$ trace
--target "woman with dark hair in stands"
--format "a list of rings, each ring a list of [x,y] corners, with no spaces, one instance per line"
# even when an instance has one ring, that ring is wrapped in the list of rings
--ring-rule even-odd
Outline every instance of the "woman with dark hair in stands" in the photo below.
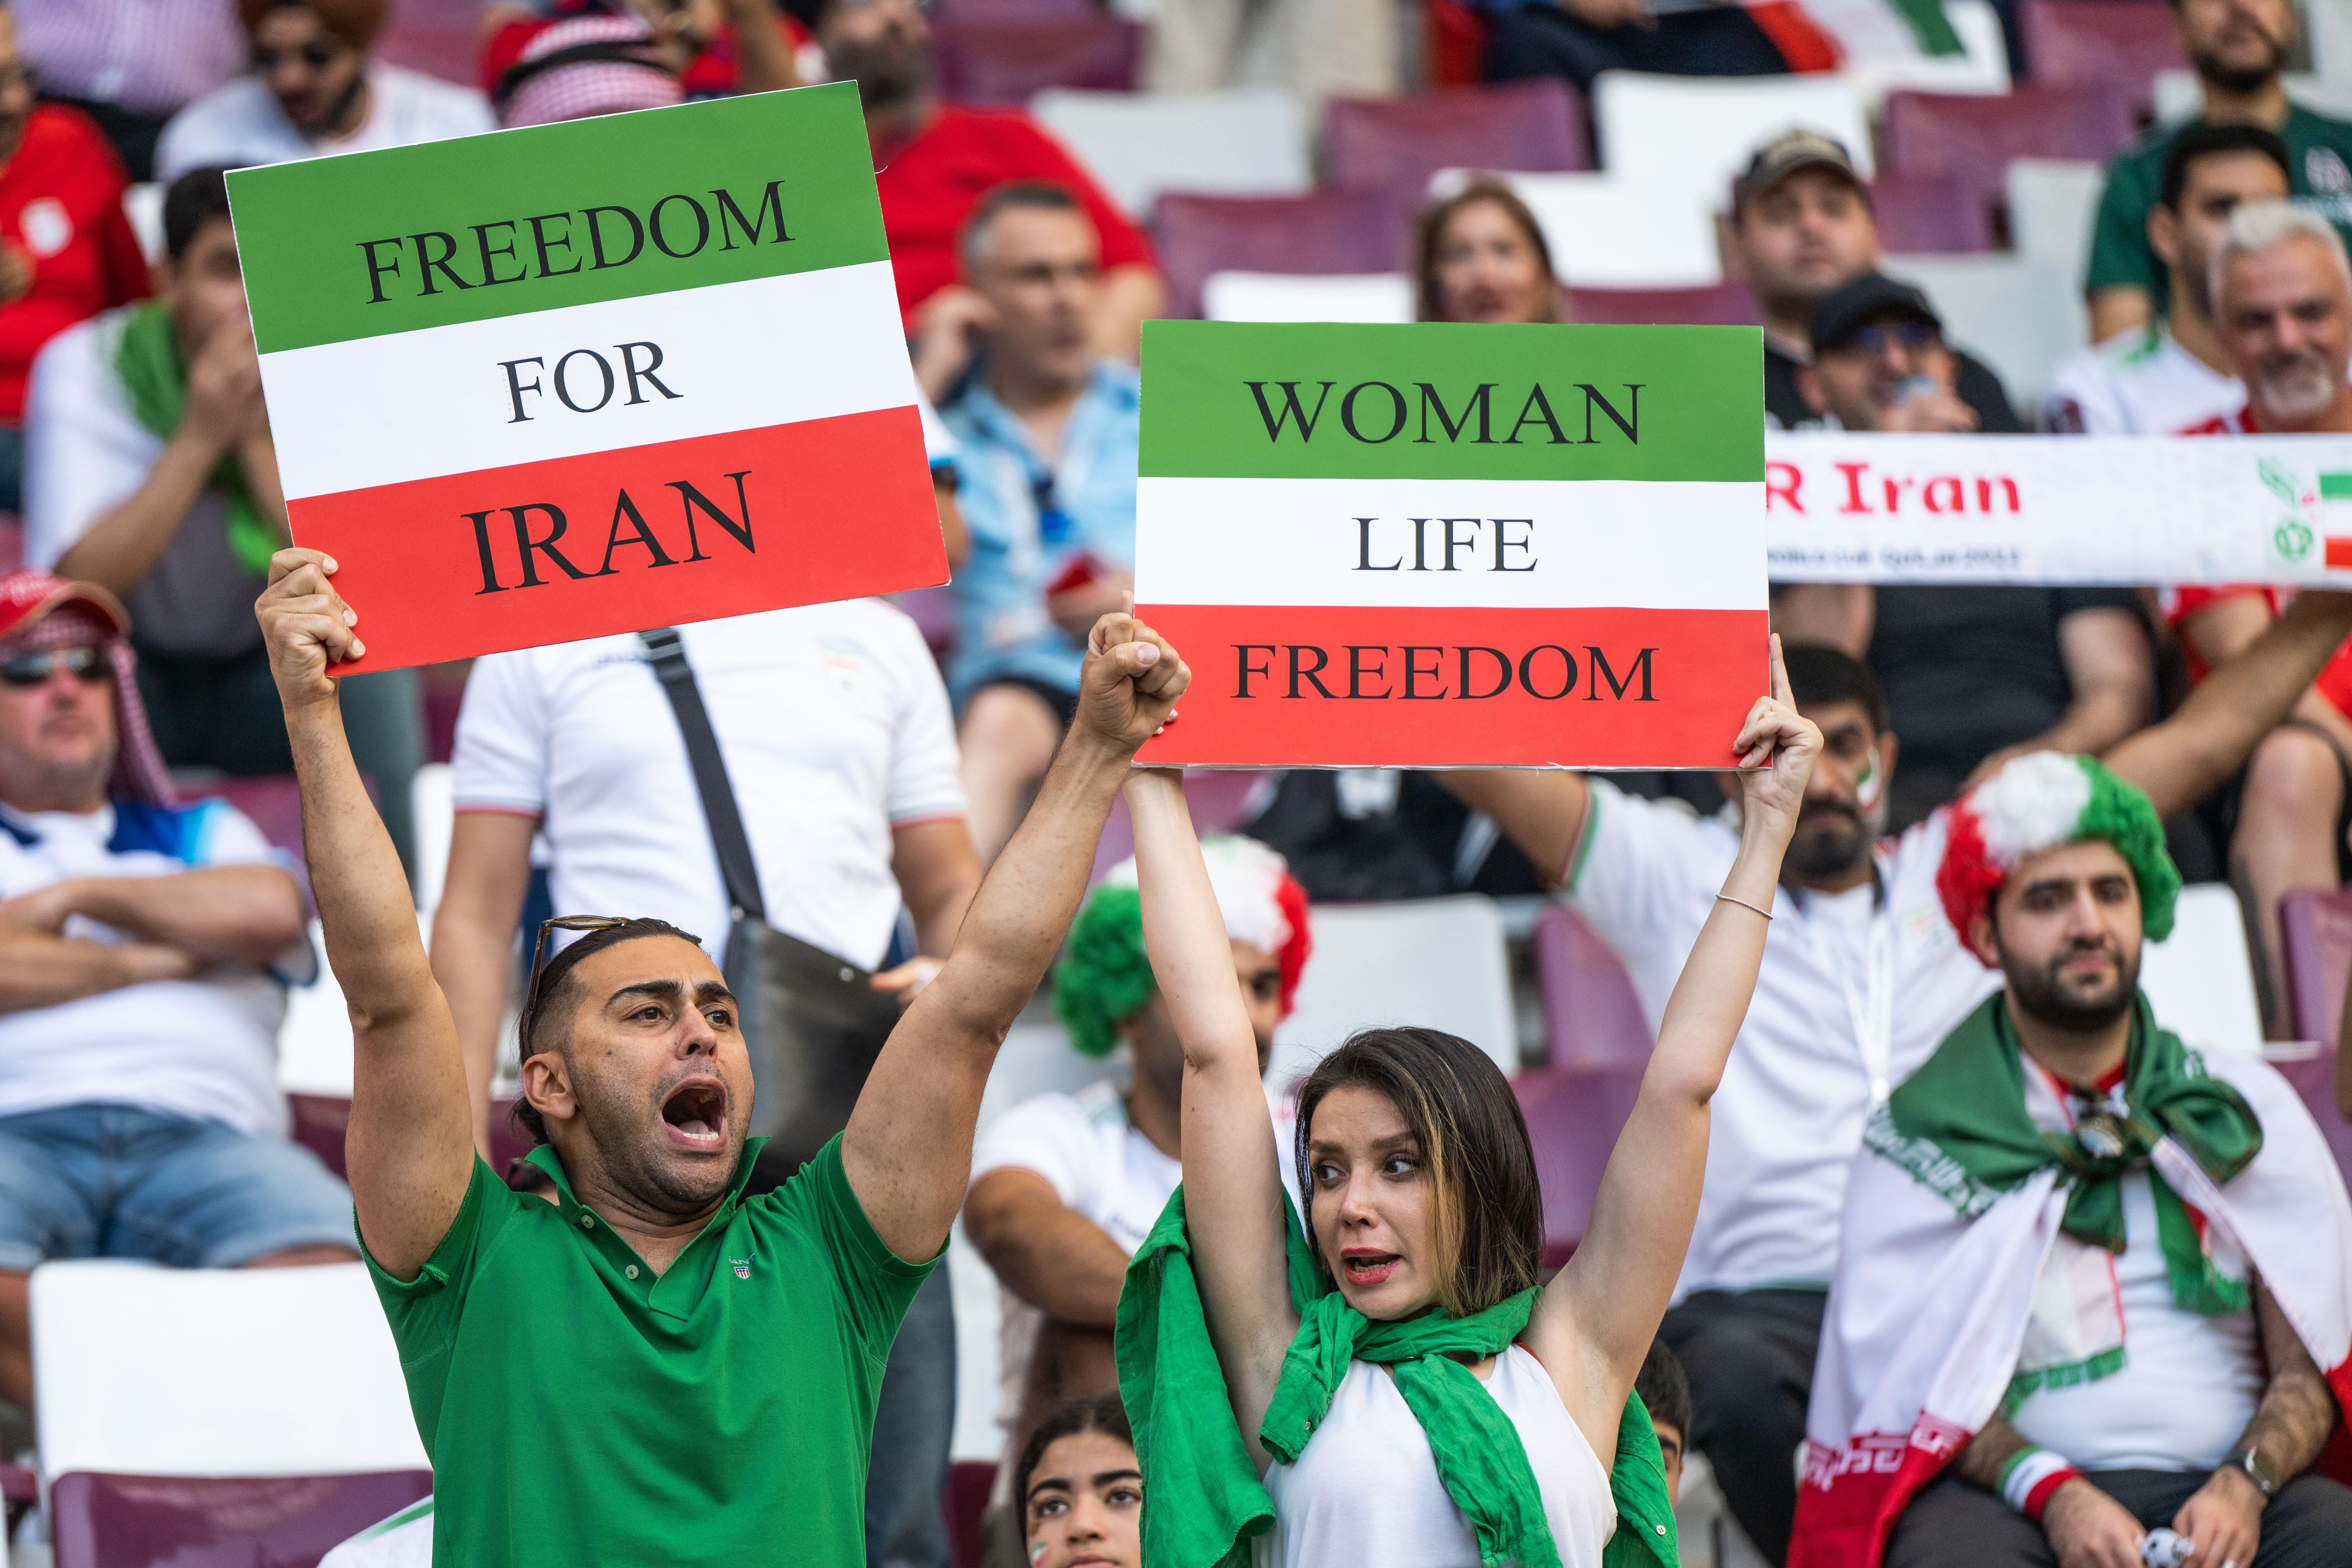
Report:
[[[1155,1505],[1144,1525],[1153,1568],[1209,1568],[1252,1535],[1260,1568],[1469,1568],[1480,1563],[1567,1568],[1675,1563],[1672,1515],[1655,1438],[1633,1388],[1675,1281],[1696,1216],[1708,1140],[1708,1106],[1753,991],[1780,869],[1822,735],[1795,710],[1775,639],[1771,696],[1758,700],[1727,753],[1741,767],[1741,845],[1662,1017],[1656,1045],[1574,1257],[1538,1289],[1545,1230],[1530,1138],[1507,1079],[1478,1046],[1431,1028],[1360,1031],[1323,1060],[1297,1090],[1298,1225],[1284,1196],[1251,1029],[1229,980],[1230,950],[1175,773],[1139,769],[1125,785],[1134,824],[1147,949],[1186,1055],[1181,1147],[1184,1183],[1131,1265],[1118,1310],[1121,1386]]]
[[[1519,196],[1500,181],[1483,177],[1423,210],[1415,226],[1414,262],[1416,320],[1426,321],[1498,323],[1559,323],[1570,319],[1569,293],[1554,274],[1549,248],[1536,217]]]
[[[1043,1417],[1024,1446],[1014,1477],[1030,1568],[1077,1568],[1081,1563],[1108,1568],[1141,1568],[1140,1518],[1144,1486],[1128,1419],[1118,1394],[1104,1394],[1063,1405]]]

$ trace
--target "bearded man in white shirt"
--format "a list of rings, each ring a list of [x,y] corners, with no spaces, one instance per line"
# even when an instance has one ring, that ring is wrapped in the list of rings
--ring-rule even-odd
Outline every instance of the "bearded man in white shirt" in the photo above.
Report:
[[[1691,1247],[1661,1335],[1685,1365],[1694,1395],[1690,1446],[1706,1454],[1735,1520],[1774,1563],[1786,1562],[1796,1500],[1794,1473],[1850,1165],[1870,1113],[1998,984],[1948,921],[1935,883],[1948,830],[1948,807],[1893,839],[1881,838],[1897,747],[1875,679],[1862,663],[1830,648],[1799,644],[1785,650],[1799,710],[1825,737],[1784,868],[1756,992],[1713,1107],[1707,1171]],[[1449,773],[1448,786],[1496,821],[1538,868],[1557,868],[1561,894],[1623,962],[1654,1027],[1738,842],[1737,823],[1635,797],[1566,771]],[[2208,679],[2171,719],[2121,742],[2105,760],[2168,815],[2221,783],[2288,710],[2352,625],[2352,595],[2305,594],[2257,645]]]

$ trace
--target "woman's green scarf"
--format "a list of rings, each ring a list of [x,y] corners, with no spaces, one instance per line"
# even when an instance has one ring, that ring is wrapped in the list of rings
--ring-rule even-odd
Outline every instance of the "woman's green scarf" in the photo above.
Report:
[[[2254,1159],[2263,1144],[2260,1121],[2236,1089],[2206,1076],[2199,1058],[2174,1035],[2157,1026],[2144,994],[2137,1000],[2126,1060],[2123,1116],[2085,1118],[2072,1133],[2036,1126],[2026,1108],[2020,1047],[2001,993],[1996,993],[1949,1035],[1930,1058],[1891,1095],[1886,1112],[1895,1139],[1873,1142],[1918,1174],[1926,1168],[1906,1154],[1933,1151],[1958,1166],[1952,1194],[1960,1207],[1979,1206],[2051,1166],[2061,1166],[2068,1191],[2061,1229],[2079,1240],[2120,1254],[2126,1244],[2120,1183],[2125,1173],[2149,1168],[2150,1151],[2168,1135],[2219,1184],[2232,1179]],[[2151,1173],[2160,1237],[2176,1300],[2185,1309],[2210,1314],[2246,1310],[2246,1287],[2213,1270],[2180,1200],[2161,1177]]]
[[[1539,1490],[1516,1429],[1477,1378],[1448,1352],[1491,1356],[1507,1348],[1524,1328],[1538,1293],[1531,1289],[1470,1318],[1452,1319],[1434,1312],[1402,1321],[1373,1322],[1350,1308],[1313,1261],[1290,1205],[1286,1202],[1286,1256],[1292,1299],[1302,1318],[1259,1435],[1269,1454],[1295,1463],[1354,1359],[1386,1364],[1432,1446],[1441,1481],[1470,1523],[1488,1568],[1558,1568],[1559,1556],[1545,1519]],[[1246,1568],[1249,1540],[1271,1528],[1275,1511],[1232,1415],[1229,1393],[1210,1340],[1192,1262],[1181,1186],[1131,1262],[1118,1311],[1117,1352],[1121,1391],[1147,1482],[1143,1527],[1145,1560],[1158,1568]],[[1677,1544],[1654,1428],[1638,1397],[1628,1395],[1611,1479],[1620,1521],[1602,1558],[1607,1568],[1676,1568]]]
[[[121,331],[114,356],[114,370],[125,391],[131,410],[142,426],[160,438],[169,439],[178,429],[185,412],[187,371],[165,310],[152,301],[131,307]],[[249,489],[237,455],[233,451],[224,456],[209,477],[209,484],[224,491],[227,499],[226,535],[232,554],[242,570],[257,578],[267,578],[271,557],[286,542],[261,516]]]

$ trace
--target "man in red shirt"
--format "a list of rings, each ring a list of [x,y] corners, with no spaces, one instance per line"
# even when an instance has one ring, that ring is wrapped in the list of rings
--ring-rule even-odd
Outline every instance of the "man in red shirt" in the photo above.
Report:
[[[37,104],[30,77],[20,57],[13,16],[0,6],[0,512],[21,510],[22,416],[26,382],[34,357],[49,338],[70,325],[149,292],[146,261],[121,208],[127,180],[113,151],[93,122],[80,111],[59,105]]]
[[[2242,204],[2231,216],[2213,258],[2214,326],[2248,396],[2244,407],[2180,432],[2187,435],[2352,433],[2352,272],[2342,239],[2326,220],[2283,200]],[[2293,889],[2339,889],[2352,871],[2352,650],[2349,642],[2324,669],[2286,721],[2259,742],[2247,765],[2231,815],[2230,863],[2253,899],[2268,980],[2265,1026],[2273,1038],[2294,1035],[2279,953],[2279,900]],[[2277,591],[2249,584],[2167,588],[2164,607],[2189,656],[2193,679],[2239,651],[2267,627],[2280,605]]]
[[[856,81],[867,123],[885,224],[907,331],[913,337],[932,310],[972,312],[982,307],[958,284],[957,238],[968,216],[986,192],[1007,183],[1045,183],[1066,188],[1078,197],[1100,238],[1104,291],[1094,348],[1101,354],[1135,361],[1141,321],[1160,312],[1165,293],[1151,245],[1132,219],[1119,210],[1070,154],[1019,110],[979,110],[940,104],[936,98],[930,29],[917,0],[786,0],[787,6],[814,34],[835,79]]]

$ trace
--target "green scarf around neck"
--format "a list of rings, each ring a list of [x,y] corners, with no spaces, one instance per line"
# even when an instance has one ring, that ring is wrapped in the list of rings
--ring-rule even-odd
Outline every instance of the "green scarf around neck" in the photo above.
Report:
[[[131,307],[116,346],[114,368],[135,417],[153,435],[168,440],[178,429],[185,412],[187,371],[167,313],[161,305],[151,301]],[[208,484],[224,491],[227,500],[226,535],[232,554],[242,570],[257,578],[267,579],[271,556],[287,542],[260,515],[236,452],[226,454],[208,477]]]
[[[1965,1173],[1954,1201],[1971,1215],[2045,1168],[2059,1167],[2068,1193],[2061,1229],[2079,1240],[2120,1255],[2126,1246],[2121,1185],[2125,1174],[2149,1168],[2153,1146],[2168,1135],[2220,1185],[2251,1164],[2263,1147],[2263,1128],[2238,1090],[2204,1074],[2200,1059],[2174,1035],[2158,1027],[2144,993],[2136,999],[2123,1083],[2125,1113],[2102,1123],[2111,1139],[2100,1139],[2088,1123],[2069,1133],[2037,1127],[2026,1108],[2022,1058],[2002,993],[1996,993],[1958,1026],[1922,1067],[1893,1092],[1885,1112],[1900,1143],[1881,1149],[1907,1163],[1902,1149],[1930,1145]],[[2177,1300],[2186,1309],[2209,1313],[2246,1310],[2245,1287],[2213,1272],[2178,1194],[2151,1172],[2162,1247]]]
[[[1472,1317],[1454,1319],[1433,1311],[1408,1321],[1374,1322],[1354,1310],[1312,1260],[1290,1204],[1284,1203],[1290,1293],[1302,1320],[1259,1433],[1266,1450],[1281,1462],[1296,1462],[1355,1359],[1385,1364],[1432,1446],[1441,1481],[1473,1529],[1488,1568],[1558,1568],[1560,1557],[1548,1528],[1538,1487],[1516,1429],[1478,1379],[1449,1352],[1488,1356],[1507,1350],[1524,1328],[1538,1293],[1531,1289]],[[1248,1568],[1250,1539],[1271,1528],[1275,1510],[1247,1452],[1209,1335],[1192,1265],[1181,1186],[1130,1263],[1118,1313],[1116,1348],[1121,1392],[1146,1479],[1143,1555],[1156,1568]],[[1676,1568],[1678,1547],[1655,1432],[1638,1396],[1628,1395],[1611,1477],[1619,1525],[1603,1552],[1604,1568]]]

